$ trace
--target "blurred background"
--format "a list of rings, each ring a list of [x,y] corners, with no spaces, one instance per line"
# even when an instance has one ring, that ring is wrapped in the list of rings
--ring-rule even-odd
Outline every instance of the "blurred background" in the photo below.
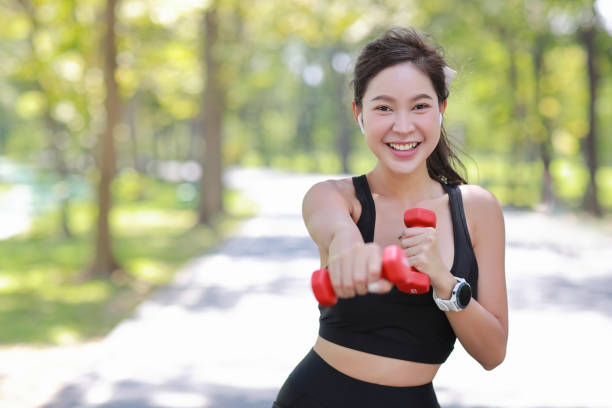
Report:
[[[608,0],[412,0],[251,0],[5,0],[0,3],[0,265],[0,347],[78,344],[103,337],[155,288],[170,281],[178,267],[210,249],[257,209],[239,193],[223,185],[223,173],[233,167],[264,167],[304,173],[364,173],[375,164],[351,115],[351,70],[360,47],[392,25],[412,26],[431,35],[443,47],[448,64],[459,72],[452,86],[444,123],[467,168],[468,180],[493,191],[505,207],[575,215],[612,231],[612,74],[612,1]]]

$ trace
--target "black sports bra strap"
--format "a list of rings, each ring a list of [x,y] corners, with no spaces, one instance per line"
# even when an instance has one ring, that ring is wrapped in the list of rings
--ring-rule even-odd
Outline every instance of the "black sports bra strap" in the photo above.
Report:
[[[376,213],[375,206],[366,176],[367,175],[360,175],[352,178],[356,196],[361,204],[361,214],[357,224],[365,243],[373,242]]]
[[[470,236],[466,221],[462,199],[462,195],[458,185],[450,185],[442,184],[449,196],[450,207],[452,220],[455,227],[454,236],[454,240],[461,239],[461,233],[467,244],[468,248],[472,247]]]

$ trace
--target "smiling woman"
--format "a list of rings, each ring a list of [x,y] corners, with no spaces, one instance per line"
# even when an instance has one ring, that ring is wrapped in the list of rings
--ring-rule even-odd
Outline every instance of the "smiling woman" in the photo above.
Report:
[[[378,161],[373,170],[361,176],[318,183],[309,190],[303,201],[303,218],[313,240],[319,249],[321,266],[325,266],[337,303],[321,305],[319,335],[313,348],[293,371],[281,389],[273,406],[277,408],[365,407],[382,406],[389,408],[412,406],[427,408],[440,407],[431,381],[451,353],[457,337],[468,352],[486,369],[492,369],[504,360],[507,340],[507,307],[504,264],[504,222],[500,206],[493,195],[480,187],[469,184],[454,168],[462,166],[452,150],[443,127],[443,115],[447,107],[448,87],[454,74],[436,48],[429,46],[415,30],[395,28],[365,46],[355,65],[353,113],[367,145]],[[426,293],[410,294],[403,281],[392,283],[385,279],[382,248],[390,248],[408,264],[427,276],[431,285]],[[433,226],[415,226],[405,219],[405,210],[419,207],[419,213],[436,214]]]

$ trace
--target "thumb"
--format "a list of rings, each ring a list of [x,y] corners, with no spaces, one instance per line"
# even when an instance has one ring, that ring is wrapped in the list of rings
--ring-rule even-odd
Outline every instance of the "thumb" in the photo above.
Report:
[[[389,281],[385,279],[381,279],[379,280],[368,284],[368,291],[371,293],[379,294],[383,294],[389,292],[393,288],[393,284]]]

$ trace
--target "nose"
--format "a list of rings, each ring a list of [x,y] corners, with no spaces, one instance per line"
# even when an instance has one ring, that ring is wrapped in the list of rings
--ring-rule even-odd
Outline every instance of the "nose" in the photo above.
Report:
[[[408,133],[414,130],[414,125],[411,119],[409,114],[400,111],[396,114],[392,130],[397,133]]]

